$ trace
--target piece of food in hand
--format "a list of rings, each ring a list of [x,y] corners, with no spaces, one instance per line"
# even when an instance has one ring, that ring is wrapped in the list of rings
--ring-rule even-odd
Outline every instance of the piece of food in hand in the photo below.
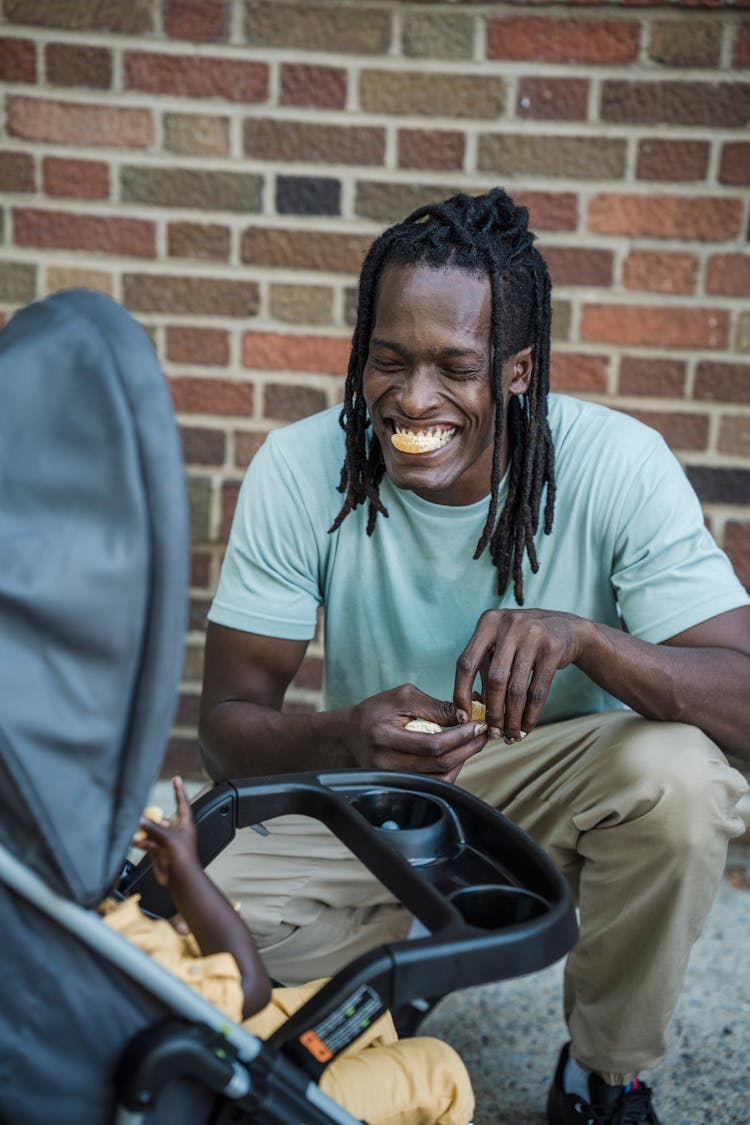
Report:
[[[416,718],[405,724],[405,729],[423,733],[439,733],[449,728],[443,727],[429,720],[422,718]],[[484,703],[473,699],[470,720],[473,722],[481,722],[485,721],[486,715],[486,709]]]
[[[398,451],[414,454],[434,451],[447,444],[455,434],[455,427],[436,426],[423,430],[407,430],[402,427],[398,427],[395,433],[390,436],[392,444]]]
[[[410,721],[405,725],[405,729],[423,733],[439,733],[446,729],[431,721],[421,718],[417,718]]]
[[[157,805],[149,805],[144,810],[142,815],[143,817],[156,823],[164,822],[168,819],[163,809]],[[143,841],[147,836],[147,832],[140,827],[136,832],[133,838],[133,843],[137,844]]]

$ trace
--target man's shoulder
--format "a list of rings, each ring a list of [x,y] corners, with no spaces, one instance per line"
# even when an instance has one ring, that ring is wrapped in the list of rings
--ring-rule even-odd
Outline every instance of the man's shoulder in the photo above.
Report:
[[[548,418],[556,453],[569,453],[574,449],[580,453],[606,447],[613,453],[617,452],[621,455],[633,454],[637,457],[646,455],[657,447],[663,445],[663,439],[657,431],[635,418],[623,412],[601,404],[560,394],[549,394]]]
[[[339,424],[341,406],[336,406],[270,431],[264,442],[265,455],[273,461],[281,459],[295,476],[302,475],[306,477],[322,474],[327,477],[339,472],[345,455],[344,433]]]

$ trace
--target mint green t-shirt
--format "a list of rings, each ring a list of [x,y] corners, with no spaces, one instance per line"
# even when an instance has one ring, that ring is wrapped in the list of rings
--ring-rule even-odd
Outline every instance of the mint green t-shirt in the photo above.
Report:
[[[227,627],[288,639],[311,639],[315,632],[318,607],[325,607],[324,709],[344,706],[408,681],[436,698],[452,698],[456,662],[484,609],[515,606],[512,585],[498,596],[496,571],[486,552],[476,561],[472,557],[486,518],[488,498],[466,507],[438,506],[383,480],[380,493],[389,517],[378,516],[372,537],[366,536],[367,508],[352,511],[335,534],[327,533],[343,502],[337,487],[345,453],[338,407],[271,433],[250,465],[240,493],[227,553],[209,619]],[[524,606],[570,612],[656,643],[750,600],[706,528],[698,501],[680,466],[658,433],[623,414],[565,396],[551,395],[548,415],[556,452],[557,491],[552,535],[536,534],[539,571],[535,576],[524,564]],[[622,706],[574,666],[556,674],[542,717],[545,723]]]

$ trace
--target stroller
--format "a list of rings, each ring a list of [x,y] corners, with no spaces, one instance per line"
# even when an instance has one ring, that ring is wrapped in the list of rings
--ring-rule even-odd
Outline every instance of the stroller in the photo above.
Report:
[[[193,805],[201,861],[207,865],[243,827],[273,831],[273,818],[295,811],[323,821],[426,928],[427,936],[374,949],[347,966],[265,1043],[245,1031],[104,924],[92,909],[116,886],[124,894],[140,891],[145,908],[167,917],[173,907],[146,859],[134,867],[125,858],[163,757],[181,671],[187,601],[188,517],[179,439],[165,382],[147,336],[118,304],[96,293],[68,290],[16,313],[0,337],[0,914],[4,939],[0,978],[0,1121],[14,1125],[85,1125],[247,1121],[267,1125],[354,1125],[354,1118],[320,1091],[316,1081],[327,1062],[356,1037],[362,1025],[390,1006],[459,988],[534,971],[562,957],[577,937],[573,903],[563,877],[529,838],[494,810],[454,786],[410,775],[357,770],[236,780],[214,787]]]

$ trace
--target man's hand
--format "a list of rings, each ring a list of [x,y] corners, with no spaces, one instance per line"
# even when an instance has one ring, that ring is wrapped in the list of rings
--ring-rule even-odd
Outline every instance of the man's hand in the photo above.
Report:
[[[155,877],[161,885],[168,885],[171,879],[189,874],[200,868],[196,846],[196,832],[191,810],[181,777],[174,777],[173,782],[176,804],[176,814],[169,820],[158,822],[142,817],[138,827],[145,833],[145,837],[137,841],[136,845],[149,854],[151,858]]]
[[[481,616],[470,640],[457,662],[454,692],[454,704],[457,711],[470,711],[472,691],[477,674],[481,677],[483,698],[487,711],[486,719],[490,737],[503,737],[510,742],[526,736],[537,724],[556,672],[577,660],[581,653],[590,622],[567,613],[532,609],[486,610]]]
[[[427,774],[449,782],[454,782],[466,760],[481,750],[486,743],[487,723],[459,722],[454,705],[450,702],[436,700],[412,685],[406,684],[366,699],[352,709],[354,721],[348,741],[347,749],[361,766],[377,769]],[[427,719],[449,729],[436,734],[430,734],[406,730],[406,724],[414,718]]]

